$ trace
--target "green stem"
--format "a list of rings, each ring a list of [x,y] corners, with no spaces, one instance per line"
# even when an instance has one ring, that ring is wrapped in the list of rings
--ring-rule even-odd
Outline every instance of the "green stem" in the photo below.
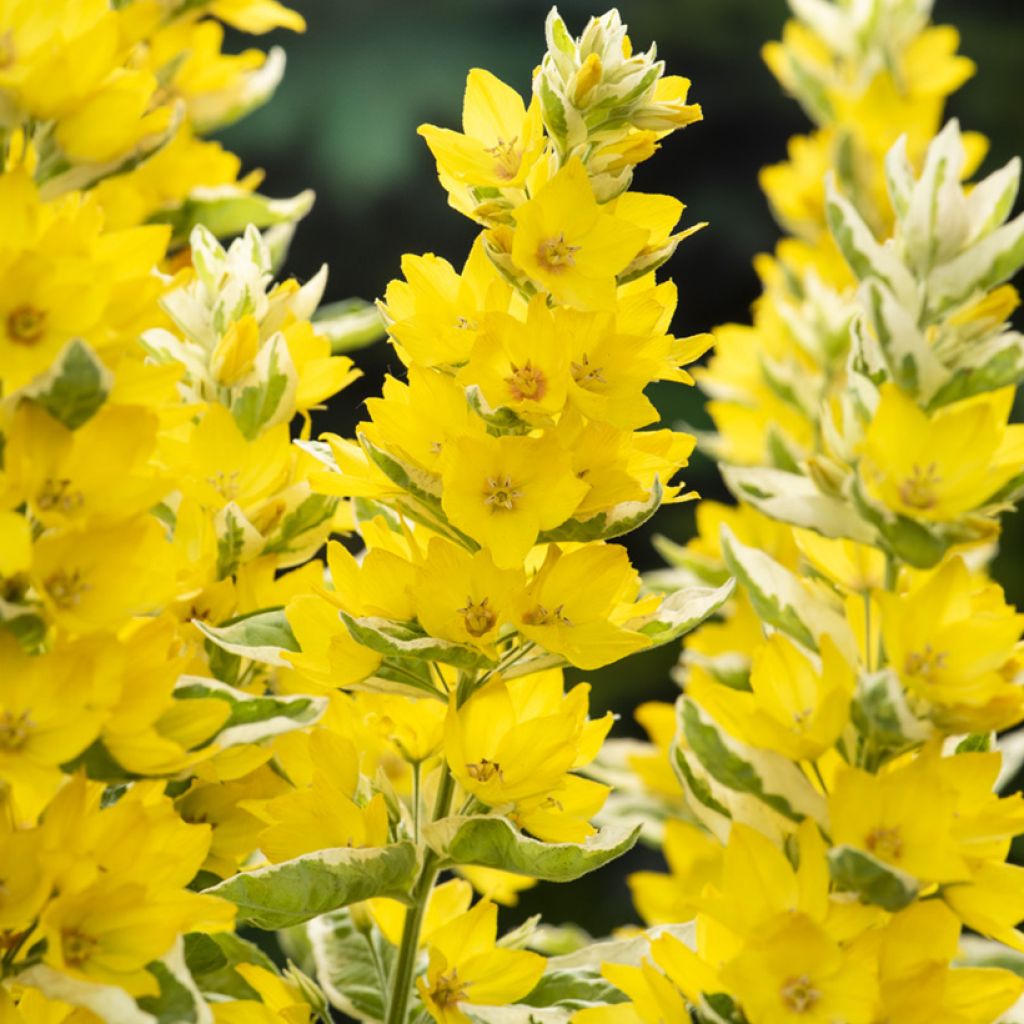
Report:
[[[864,589],[863,594],[865,621],[865,638],[864,645],[866,664],[866,668],[868,672],[872,672],[872,632],[871,609],[872,596],[870,589]]]
[[[887,551],[886,558],[884,588],[887,593],[895,593],[899,575],[899,563],[895,556]],[[883,641],[880,635],[878,648],[877,667],[882,670],[887,663],[887,658]]]
[[[413,904],[406,913],[398,955],[391,975],[388,1005],[384,1024],[405,1024],[423,919],[430,894],[439,871],[439,856],[429,847],[425,852],[422,868],[412,893]],[[442,774],[438,788],[432,820],[439,820],[449,813],[455,787],[454,779],[446,763],[442,763]]]
[[[413,804],[413,814],[414,842],[418,845],[420,838],[421,794],[421,763],[417,761],[412,764],[413,782],[413,792],[412,796]]]

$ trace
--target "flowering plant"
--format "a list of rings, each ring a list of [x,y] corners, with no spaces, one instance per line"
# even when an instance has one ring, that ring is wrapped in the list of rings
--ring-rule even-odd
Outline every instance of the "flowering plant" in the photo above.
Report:
[[[341,1014],[379,1024],[490,1022],[841,1022],[1003,1020],[1024,988],[1014,970],[1024,889],[1006,854],[1024,824],[1024,799],[998,795],[1001,733],[1023,720],[1018,616],[986,573],[1002,513],[1024,488],[1024,429],[1008,422],[1024,341],[1007,323],[1018,297],[1007,281],[1024,262],[1024,217],[1007,223],[1020,177],[1017,161],[968,188],[983,142],[941,122],[943,99],[972,72],[951,29],[930,27],[928,0],[793,0],[795,19],[765,57],[817,124],[762,181],[789,237],[758,264],[765,287],[752,327],[721,327],[708,366],[689,372],[714,339],[672,335],[676,288],[655,276],[686,235],[679,200],[632,190],[633,169],[702,113],[652,49],[636,53],[616,11],[592,19],[577,38],[553,9],[528,97],[479,68],[468,73],[461,128],[421,127],[451,206],[480,229],[461,269],[434,255],[407,255],[379,305],[318,310],[327,275],[273,283],[312,195],[272,200],[208,134],[268,98],[284,68],[281,51],[222,53],[223,23],[252,33],[305,25],[277,0],[65,0],[46,6],[12,0],[2,14],[4,277],[0,374],[0,1019],[17,1024],[300,1024]],[[537,882],[569,882],[627,852],[640,839],[663,846],[672,871],[629,879],[646,928],[597,942],[530,922],[501,935],[497,909]],[[694,499],[679,479],[697,439],[661,425],[647,386],[699,380],[719,433],[705,438],[739,506],[700,505],[694,542],[658,542],[671,568],[641,577],[620,541],[667,504]],[[677,705],[641,705],[650,745],[607,739],[613,716],[589,717],[589,684],[563,685],[566,667],[587,672],[685,636]],[[313,434],[311,414],[359,375],[347,353],[385,332],[404,373],[386,379],[352,438]]]

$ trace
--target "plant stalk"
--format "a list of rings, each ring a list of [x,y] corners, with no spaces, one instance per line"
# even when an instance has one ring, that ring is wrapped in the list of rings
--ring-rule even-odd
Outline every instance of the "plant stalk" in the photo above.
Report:
[[[423,919],[430,894],[439,871],[439,856],[429,847],[425,853],[422,867],[412,893],[413,905],[407,910],[398,954],[390,979],[388,1004],[386,1009],[385,1024],[405,1024]],[[437,821],[449,813],[455,787],[454,779],[446,763],[442,762],[442,773],[436,797],[432,820]]]

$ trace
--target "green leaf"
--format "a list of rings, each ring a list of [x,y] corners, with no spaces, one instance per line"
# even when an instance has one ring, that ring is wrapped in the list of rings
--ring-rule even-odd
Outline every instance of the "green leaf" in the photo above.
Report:
[[[617,275],[616,280],[620,286],[638,279],[658,269],[671,258],[682,241],[707,226],[708,222],[701,222],[671,236],[661,245],[652,249],[644,249]]]
[[[154,962],[147,967],[147,971],[155,977],[160,987],[159,995],[139,997],[138,1002],[139,1007],[152,1015],[159,1024],[197,1024],[201,1019],[198,1014],[196,996],[192,991],[161,962]]]
[[[232,933],[219,933],[211,935],[191,932],[184,937],[185,964],[203,995],[219,995],[237,999],[259,999],[258,994],[235,969],[239,964],[250,963],[276,973],[275,965],[258,946]]]
[[[628,998],[624,993],[601,976],[599,968],[579,968],[546,971],[537,985],[520,1003],[535,1007],[559,1007],[567,1009],[579,1009],[589,1005],[600,1004],[605,1005],[627,1002]]]
[[[929,313],[932,321],[937,320],[949,311],[963,304],[975,295],[984,293],[1012,277],[1024,264],[1024,213],[1017,218],[994,231],[953,259],[934,270],[928,279]]]
[[[339,505],[339,499],[331,496],[316,494],[311,494],[305,498],[283,518],[280,525],[264,548],[262,553],[283,553],[294,552],[311,543],[321,544],[321,535],[311,538],[305,536],[330,521]],[[297,539],[300,543],[298,547],[293,544]]]
[[[537,78],[535,87],[540,101],[541,110],[545,126],[552,137],[564,146],[569,134],[567,114],[562,98],[552,87],[548,80],[547,76],[542,73]]]
[[[709,776],[726,788],[752,796],[789,820],[800,823],[806,816],[823,817],[825,808],[822,799],[796,764],[776,753],[747,746],[724,733],[690,697],[682,696],[677,703],[677,719],[678,735],[685,741],[688,753],[692,754]]]
[[[900,304],[888,289],[876,281],[867,281],[863,287],[862,300],[892,378],[902,390],[914,395],[919,395],[927,402],[940,390],[950,375],[936,354],[934,349],[918,326],[916,314]]]
[[[957,959],[958,965],[999,968],[1010,971],[1024,978],[1024,953],[1012,949],[1001,942],[974,935],[963,935],[960,940],[959,955]],[[1001,1024],[1010,1024],[1007,1020]]]
[[[175,208],[158,212],[150,220],[172,225],[172,247],[185,245],[194,227],[201,225],[220,238],[241,234],[250,224],[262,229],[277,224],[302,219],[312,207],[315,196],[310,189],[288,199],[272,199],[258,193],[251,193],[232,184],[207,188],[198,188]]]
[[[265,361],[265,369],[259,375],[258,383],[243,387],[232,399],[231,412],[240,431],[247,440],[254,441],[266,426],[291,418],[293,403],[289,400],[294,394],[297,381],[297,374],[282,335],[278,335],[266,347],[266,356],[261,350],[260,361]]]
[[[864,749],[865,758],[870,770],[877,770],[885,761],[923,743],[932,732],[930,724],[914,715],[907,702],[905,691],[897,676],[891,669],[862,675],[857,680],[857,691],[851,704],[850,715]]]
[[[1018,385],[1024,378],[1024,336],[1011,330],[986,339],[973,342],[965,348],[961,358],[957,360],[954,371],[932,397],[928,405],[929,412],[946,404],[1011,385]]]
[[[199,620],[193,620],[193,624],[215,645],[230,653],[272,666],[290,668],[292,664],[283,657],[284,652],[298,652],[300,648],[285,615],[283,608],[272,608],[254,612],[231,620],[218,627],[211,626]]]
[[[983,733],[972,733],[964,737],[957,745],[955,749],[956,754],[979,752],[988,752],[994,748],[995,733],[985,732]]]
[[[640,826],[630,829],[611,827],[603,829],[583,843],[545,843],[519,833],[506,818],[453,816],[427,826],[424,831],[427,841],[439,854],[445,864],[475,865],[496,868],[546,881],[564,882],[571,881],[600,867],[630,850],[639,838]]]
[[[892,245],[880,245],[853,205],[835,189],[834,183],[830,181],[827,186],[826,211],[828,226],[842,254],[858,279],[862,281],[871,278],[882,281],[899,300],[910,300],[916,295],[917,289],[910,271],[903,265]]]
[[[68,429],[75,430],[89,420],[103,404],[113,384],[112,374],[84,342],[77,339],[67,344],[45,375],[37,379],[24,390],[25,396],[31,398]]]
[[[211,698],[225,701],[231,708],[230,716],[213,739],[222,746],[256,742],[263,739],[310,725],[318,720],[327,708],[327,698],[302,695],[274,695],[256,696],[234,688],[216,680],[195,676],[182,676],[175,685],[174,698],[181,700]]]
[[[231,502],[220,510],[215,518],[215,526],[217,541],[217,558],[216,571],[218,580],[223,579],[233,574],[239,566],[247,550],[252,548],[260,539],[254,528],[248,521],[237,504]]]
[[[650,637],[654,647],[674,642],[695,628],[719,610],[733,593],[735,581],[730,579],[717,588],[685,587],[668,595],[653,615],[641,620],[626,623],[627,628],[634,629]]]
[[[883,863],[866,852],[847,846],[838,846],[828,852],[831,877],[840,889],[856,893],[863,902],[879,906],[888,911],[894,913],[908,906],[917,896],[919,885],[916,879]]]
[[[307,929],[319,982],[332,1005],[351,1018],[363,1021],[383,1021],[385,1013],[385,996],[396,950],[366,918],[366,914],[361,915],[363,927],[357,927],[350,911],[342,910],[309,921]]]
[[[814,594],[790,571],[761,551],[740,543],[729,528],[723,524],[721,539],[722,552],[727,565],[738,581],[746,590],[753,606],[763,621],[781,630],[811,649],[817,650],[819,636],[828,635],[850,662],[855,662],[857,648],[850,628],[843,616]]]
[[[339,615],[354,639],[362,645],[386,656],[449,664],[459,668],[472,669],[491,664],[481,652],[470,646],[433,637],[422,631],[416,623],[401,622],[377,617],[356,618],[340,610]]]
[[[584,520],[570,519],[559,526],[540,533],[536,543],[563,542],[583,542],[612,539],[632,532],[652,517],[662,503],[663,487],[656,477],[650,493],[645,500],[624,502]]]
[[[872,526],[859,516],[849,503],[821,492],[810,478],[803,475],[771,468],[730,466],[722,465],[721,472],[729,490],[740,500],[752,505],[771,519],[813,530],[828,538],[847,538],[865,544],[877,543],[877,535]]]
[[[289,927],[317,916],[369,898],[384,897],[407,900],[419,865],[416,847],[407,841],[380,848],[336,848],[318,851],[284,862],[241,873],[204,891],[233,902],[238,908],[237,923],[248,924],[267,930]]]
[[[117,783],[126,780],[138,778],[138,776],[126,770],[120,765],[109,751],[101,738],[97,738],[82,753],[60,766],[64,772],[70,774],[84,768],[88,778],[109,783]]]
[[[314,332],[330,340],[332,354],[341,354],[364,348],[385,336],[385,324],[376,306],[361,299],[348,299],[343,301],[322,305],[312,317]]]

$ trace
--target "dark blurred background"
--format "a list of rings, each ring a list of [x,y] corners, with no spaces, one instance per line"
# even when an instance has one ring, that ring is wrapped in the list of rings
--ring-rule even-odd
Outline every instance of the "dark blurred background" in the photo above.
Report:
[[[543,22],[549,3],[539,0],[288,0],[310,23],[305,36],[276,33],[268,40],[287,49],[288,71],[274,101],[222,135],[248,168],[266,168],[265,192],[282,197],[312,186],[318,197],[313,213],[298,228],[286,269],[304,280],[326,262],[331,269],[327,300],[379,297],[398,271],[401,253],[434,252],[461,266],[476,228],[448,207],[429,153],[415,130],[422,121],[459,129],[465,74],[473,66],[485,67],[526,94],[531,73],[544,51]],[[808,127],[799,107],[784,95],[759,58],[761,44],[778,36],[786,16],[785,0],[622,0],[618,6],[638,50],[655,41],[669,71],[692,79],[691,98],[703,105],[705,120],[669,138],[655,158],[640,168],[634,182],[640,190],[675,194],[687,204],[687,221],[710,220],[709,227],[684,243],[665,271],[678,283],[681,302],[674,333],[696,333],[728,321],[745,321],[759,288],[751,263],[754,254],[771,249],[780,234],[757,187],[758,168],[784,158],[787,137]],[[949,114],[993,140],[983,171],[995,169],[1024,148],[1024,4],[1019,0],[936,0],[935,21],[959,26],[963,52],[979,64],[978,74],[950,101]],[[527,893],[505,922],[542,910],[550,924],[573,920],[597,935],[635,919],[624,880],[628,871],[661,866],[659,855],[639,849],[606,870],[566,887],[546,885]],[[609,708],[623,716],[612,735],[637,734],[631,711],[641,700],[673,700],[676,691],[668,675],[677,651],[666,648],[590,675],[595,715]],[[362,401],[378,392],[384,373],[401,369],[383,342],[354,356],[365,374],[315,426],[349,433],[361,416]],[[652,529],[631,539],[631,555],[641,569],[657,566],[649,535],[658,531],[682,542],[693,533],[693,505],[661,510]],[[1013,602],[1024,605],[1022,516],[1009,517],[997,574]],[[672,385],[654,394],[666,422],[707,425],[698,391]],[[712,463],[697,455],[687,481],[707,498],[725,496]],[[592,0],[562,0],[559,10],[575,33],[601,8]]]

